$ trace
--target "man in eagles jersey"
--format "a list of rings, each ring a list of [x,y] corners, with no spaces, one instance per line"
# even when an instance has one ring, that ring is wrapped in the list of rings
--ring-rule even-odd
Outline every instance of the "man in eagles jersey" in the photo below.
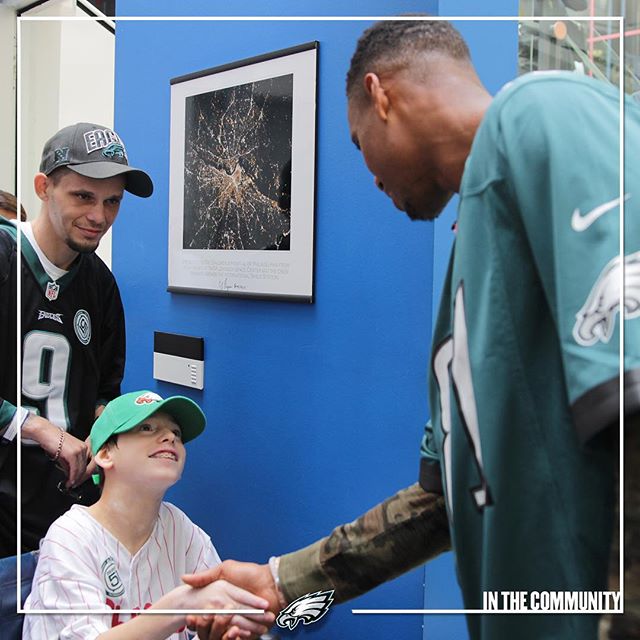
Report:
[[[114,131],[98,124],[80,123],[60,129],[44,146],[39,172],[34,179],[34,188],[42,204],[37,219],[17,225],[0,218],[0,343],[2,358],[0,374],[0,552],[2,558],[16,553],[16,444],[22,445],[22,527],[22,551],[35,549],[51,523],[75,503],[92,504],[98,497],[96,488],[88,480],[92,467],[87,439],[95,417],[106,402],[119,395],[125,357],[125,334],[123,310],[115,278],[94,251],[117,217],[124,190],[142,197],[151,196],[154,187],[148,174],[129,165],[124,143]],[[17,270],[20,270],[21,307],[19,332],[22,357],[21,411],[17,411],[16,370],[16,334]],[[21,234],[22,261],[17,254],[17,234]]]
[[[630,100],[625,101],[627,158],[624,192],[620,188],[619,89],[575,73],[534,73],[512,82],[493,98],[481,84],[462,36],[446,21],[378,22],[360,38],[347,78],[348,113],[351,135],[380,189],[412,219],[433,220],[456,191],[460,195],[457,230],[434,332],[430,368],[430,422],[423,442],[421,480],[308,548],[270,560],[269,566],[229,562],[190,581],[194,586],[219,576],[271,599],[274,612],[304,593],[333,588],[338,602],[352,598],[452,547],[466,609],[482,609],[484,591],[605,591],[613,535],[620,392],[620,323],[625,322],[625,411],[627,419],[627,452],[637,451],[640,398],[640,192],[640,108]],[[470,615],[467,619],[472,640],[596,639],[598,616],[574,615]],[[627,557],[631,569],[638,572],[638,509],[627,506]],[[637,616],[613,616],[611,637],[638,637]],[[638,459],[628,464],[627,498],[637,501]],[[627,573],[625,612],[638,605],[638,582]],[[626,207],[626,248],[620,256],[620,198]],[[623,309],[620,305],[622,266],[627,273]],[[209,637],[206,625],[200,626],[201,637]]]

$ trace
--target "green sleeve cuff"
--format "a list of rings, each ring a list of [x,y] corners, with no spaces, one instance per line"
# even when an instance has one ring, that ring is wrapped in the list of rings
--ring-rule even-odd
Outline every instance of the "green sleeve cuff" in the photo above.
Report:
[[[16,406],[5,400],[1,400],[0,403],[0,430],[4,430],[8,426],[9,426],[13,419],[17,410]]]
[[[320,557],[320,551],[326,539],[326,537],[306,547],[295,552],[283,555],[280,559],[279,569],[280,587],[288,603],[302,595],[319,590],[334,589],[331,581],[322,568]]]

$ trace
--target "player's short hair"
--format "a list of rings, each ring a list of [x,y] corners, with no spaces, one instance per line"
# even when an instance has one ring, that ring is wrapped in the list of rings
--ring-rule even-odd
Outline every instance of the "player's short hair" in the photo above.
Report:
[[[379,75],[383,72],[390,72],[409,67],[418,55],[433,53],[443,54],[457,60],[471,62],[470,54],[467,44],[452,24],[443,20],[389,20],[376,23],[365,31],[358,41],[346,79],[346,92],[349,99],[355,97],[362,90],[362,80],[366,73],[372,72]]]
[[[6,191],[0,190],[0,209],[7,211],[13,214],[16,218],[19,217],[21,221],[26,221],[27,215],[25,210],[21,203],[20,208],[20,214],[18,217],[17,208],[17,201],[16,196]]]

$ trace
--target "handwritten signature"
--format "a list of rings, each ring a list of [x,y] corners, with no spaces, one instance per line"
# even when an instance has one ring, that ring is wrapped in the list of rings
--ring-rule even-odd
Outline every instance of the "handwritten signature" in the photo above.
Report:
[[[225,278],[219,281],[219,288],[223,290],[246,290],[247,287],[244,285],[238,284],[234,282],[229,282],[229,278]]]

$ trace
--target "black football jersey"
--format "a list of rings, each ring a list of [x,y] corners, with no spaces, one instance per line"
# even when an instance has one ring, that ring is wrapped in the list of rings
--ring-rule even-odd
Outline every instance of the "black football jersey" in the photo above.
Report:
[[[125,357],[125,331],[122,304],[115,278],[96,254],[79,255],[65,275],[54,281],[47,275],[30,241],[22,234],[20,339],[22,362],[22,381],[21,400],[23,408],[42,416],[79,439],[87,439],[94,419],[96,406],[119,395]],[[0,319],[2,330],[0,355],[3,365],[0,371],[0,435],[4,433],[0,450],[0,554],[15,554],[16,510],[16,431],[17,417],[16,370],[17,366],[16,331],[17,270],[16,225],[0,219]],[[73,491],[79,498],[62,493],[57,486],[64,486],[65,475],[36,443],[22,440],[22,550],[35,549],[51,523],[75,503],[91,504],[98,498],[97,490],[90,481]]]

